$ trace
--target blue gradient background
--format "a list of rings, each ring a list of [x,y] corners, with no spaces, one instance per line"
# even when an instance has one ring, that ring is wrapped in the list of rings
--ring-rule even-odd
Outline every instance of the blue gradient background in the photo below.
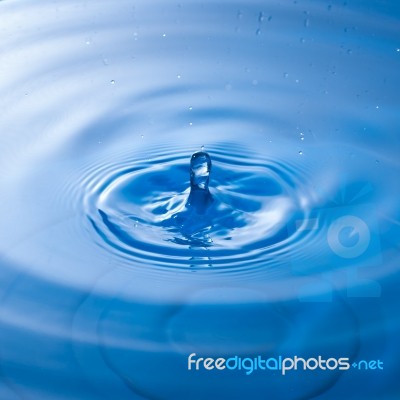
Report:
[[[397,1],[181,1],[52,1],[0,0],[0,277],[0,399],[164,399],[395,400],[400,397],[399,237],[400,7]],[[279,357],[349,357],[351,361],[380,359],[384,364],[384,370],[290,371],[285,376],[271,371],[187,371],[187,356],[194,352],[200,357]],[[210,187],[220,208],[213,209],[202,221],[206,234],[195,243],[171,222],[185,204],[189,182],[188,167],[191,154],[204,146],[214,161]],[[355,216],[367,226],[370,241],[358,257],[345,258],[329,246],[330,227],[343,216]],[[345,226],[338,234],[340,244],[352,248],[365,242],[360,226]]]

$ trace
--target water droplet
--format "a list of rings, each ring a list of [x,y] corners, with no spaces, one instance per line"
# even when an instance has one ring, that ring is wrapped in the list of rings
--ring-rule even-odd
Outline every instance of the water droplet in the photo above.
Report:
[[[211,169],[211,158],[206,152],[202,151],[201,152],[197,152],[192,155],[190,163],[190,180],[192,189],[201,189],[205,190],[208,189],[209,177]]]
[[[113,86],[115,84],[115,80],[111,80],[110,82]]]

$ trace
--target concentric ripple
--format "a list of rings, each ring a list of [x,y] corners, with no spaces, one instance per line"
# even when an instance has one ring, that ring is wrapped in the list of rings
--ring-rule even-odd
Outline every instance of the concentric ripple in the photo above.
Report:
[[[85,202],[87,217],[99,236],[97,243],[108,246],[109,251],[136,261],[165,266],[207,266],[230,267],[250,262],[255,266],[262,264],[266,266],[280,252],[289,251],[295,232],[288,232],[288,226],[293,224],[295,218],[304,220],[308,210],[299,203],[300,187],[296,184],[303,178],[286,163],[259,157],[255,154],[243,152],[239,155],[229,145],[208,147],[213,163],[210,186],[212,204],[205,212],[200,214],[187,205],[190,190],[189,173],[190,149],[170,152],[166,150],[147,151],[150,160],[131,160],[103,170],[104,174],[93,176],[96,181],[88,184],[92,189],[86,193]],[[302,240],[297,236],[296,241]]]

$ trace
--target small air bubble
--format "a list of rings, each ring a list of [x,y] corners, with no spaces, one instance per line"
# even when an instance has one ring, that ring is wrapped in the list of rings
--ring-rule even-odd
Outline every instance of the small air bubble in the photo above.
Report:
[[[399,52],[400,52],[400,48],[397,48],[396,51]]]
[[[91,41],[90,40],[86,40],[85,44],[86,42],[86,45],[90,45],[91,43]]]
[[[177,77],[177,79],[181,79],[181,75],[178,74]]]
[[[299,153],[298,151],[299,155],[303,155],[303,151],[299,151]]]
[[[256,31],[256,35],[260,35],[261,33],[261,29],[258,28]]]
[[[304,133],[300,133],[300,140],[304,141]]]
[[[379,109],[379,105],[378,106],[377,104],[376,109]]]
[[[110,82],[113,86],[115,84],[115,80],[111,80]]]
[[[144,135],[142,133],[141,138],[142,139],[144,139]]]
[[[289,74],[285,72],[284,75],[283,73],[284,78],[288,78]]]
[[[166,37],[166,33],[164,33],[163,32],[162,37]]]
[[[201,147],[201,151],[204,151],[205,150],[205,146],[203,144]]]
[[[308,28],[310,24],[310,20],[308,18],[304,20],[304,27]]]
[[[261,24],[264,20],[264,14],[261,12],[260,11],[258,18],[258,20]]]
[[[189,122],[189,126],[193,126],[193,123],[191,122]]]
[[[257,84],[258,86],[258,80],[253,79],[255,80],[252,81],[252,85],[256,86]]]
[[[191,105],[189,108],[189,111],[192,111],[193,107]]]
[[[381,162],[379,160],[375,160],[375,163],[379,164]]]

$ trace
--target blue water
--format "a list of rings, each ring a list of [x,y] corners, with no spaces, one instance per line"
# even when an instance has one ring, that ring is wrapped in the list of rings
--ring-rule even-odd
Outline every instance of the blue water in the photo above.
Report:
[[[299,0],[291,1],[114,1],[9,0],[0,2],[0,139],[1,143],[0,170],[0,399],[238,399],[395,400],[399,397],[400,271],[399,142],[400,120],[400,5],[395,1],[376,0],[352,1]],[[352,361],[382,360],[384,370],[292,371],[283,376],[278,371],[188,371],[187,356],[194,352],[199,357],[347,357]],[[199,167],[190,161],[195,152],[209,153],[210,165]]]

